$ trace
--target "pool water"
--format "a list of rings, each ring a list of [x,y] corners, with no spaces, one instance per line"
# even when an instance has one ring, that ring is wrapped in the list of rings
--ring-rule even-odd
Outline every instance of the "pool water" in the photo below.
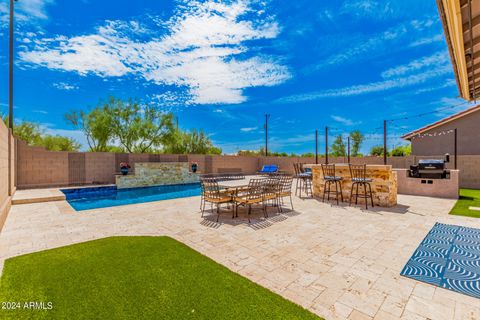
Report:
[[[78,211],[116,206],[156,201],[195,196],[200,195],[201,191],[199,182],[192,184],[166,185],[160,186],[120,189],[115,186],[78,188],[74,189],[62,189],[61,191],[66,195],[66,199],[73,208]]]

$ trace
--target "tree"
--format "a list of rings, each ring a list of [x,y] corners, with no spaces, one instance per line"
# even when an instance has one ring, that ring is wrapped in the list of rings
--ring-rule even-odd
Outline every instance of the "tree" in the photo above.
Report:
[[[44,147],[48,150],[53,151],[77,151],[80,149],[81,145],[73,139],[68,137],[58,135],[52,136],[53,135],[44,134],[44,132],[38,123],[27,121],[22,121],[15,124],[14,132],[14,136],[19,139],[25,141],[28,145]],[[8,123],[8,117],[2,117],[4,122]]]
[[[176,129],[170,137],[169,141],[165,145],[164,149],[164,153],[185,154],[221,154],[222,150],[218,147],[214,146],[211,140],[208,136],[202,129],[198,131],[194,129],[186,132]]]
[[[79,151],[81,147],[79,143],[72,139],[67,137],[56,135],[46,135],[41,138],[41,145],[48,150],[53,151]]]
[[[31,122],[27,121],[23,121],[15,125],[14,130],[14,136],[30,145],[41,146],[42,144],[42,136],[43,132],[38,123]]]
[[[111,125],[111,118],[107,110],[100,106],[94,107],[94,109],[87,113],[80,111],[72,111],[65,115],[65,119],[78,130],[81,130],[85,136],[89,147],[89,151],[94,152],[105,152],[110,151],[109,142],[113,140],[113,135]]]
[[[173,115],[170,113],[165,113],[150,105],[141,104],[136,100],[130,99],[126,102],[122,100],[111,97],[104,107],[105,111],[110,115],[110,123],[113,137],[117,139],[127,152],[131,153],[135,152],[140,153],[153,152],[157,148],[161,147],[172,135],[174,129],[173,120]]]
[[[237,153],[238,156],[259,156],[260,154],[258,150],[239,150]]]
[[[345,156],[346,154],[346,148],[345,144],[343,140],[343,137],[340,133],[335,139],[331,147],[331,155],[336,156]]]
[[[408,145],[398,146],[394,148],[391,152],[391,155],[394,156],[407,156],[411,154],[411,146],[409,143]]]
[[[370,155],[375,156],[383,156],[384,152],[384,149],[382,145],[376,145],[378,146],[373,146],[370,151]],[[388,152],[387,150],[387,154],[388,156]]]
[[[351,156],[356,157],[360,155],[359,151],[364,140],[364,136],[359,130],[355,130],[350,133],[350,138],[352,142],[351,147]]]

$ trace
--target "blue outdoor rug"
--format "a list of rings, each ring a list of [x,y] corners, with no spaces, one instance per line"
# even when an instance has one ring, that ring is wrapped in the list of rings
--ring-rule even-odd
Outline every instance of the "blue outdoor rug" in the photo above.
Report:
[[[401,275],[407,277],[471,296],[480,298],[480,229],[436,223],[414,253],[403,269]]]

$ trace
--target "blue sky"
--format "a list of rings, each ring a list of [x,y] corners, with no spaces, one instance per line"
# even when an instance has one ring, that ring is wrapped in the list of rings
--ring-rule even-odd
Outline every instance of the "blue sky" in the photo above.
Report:
[[[17,118],[38,121],[48,133],[68,135],[83,143],[86,139],[64,121],[64,114],[70,110],[86,110],[111,95],[124,98],[134,97],[177,115],[182,129],[203,128],[227,154],[242,149],[258,149],[264,145],[263,114],[270,114],[270,147],[272,151],[301,153],[314,151],[314,131],[319,128],[322,141],[324,126],[330,126],[332,136],[360,129],[367,137],[362,149],[365,153],[373,145],[381,144],[382,119],[410,118],[389,123],[389,147],[400,144],[399,135],[466,108],[467,104],[451,107],[463,103],[458,94],[435,0],[404,0],[286,1],[277,0],[201,1],[170,1],[82,0],[70,1],[48,0],[20,0],[17,4],[15,86],[15,112]],[[0,3],[0,111],[6,112],[8,99],[8,31],[7,0]],[[432,111],[428,116],[415,117],[418,113]]]

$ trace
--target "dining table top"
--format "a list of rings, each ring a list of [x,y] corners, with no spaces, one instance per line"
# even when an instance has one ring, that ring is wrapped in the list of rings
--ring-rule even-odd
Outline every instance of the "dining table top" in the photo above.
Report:
[[[244,187],[248,186],[251,179],[256,178],[254,177],[247,177],[244,179],[233,180],[219,181],[218,184],[221,188],[235,188]]]
[[[224,188],[236,188],[247,187],[252,179],[265,179],[268,177],[256,175],[248,175],[250,176],[245,176],[245,178],[244,179],[232,180],[218,181],[218,183],[219,187]]]

